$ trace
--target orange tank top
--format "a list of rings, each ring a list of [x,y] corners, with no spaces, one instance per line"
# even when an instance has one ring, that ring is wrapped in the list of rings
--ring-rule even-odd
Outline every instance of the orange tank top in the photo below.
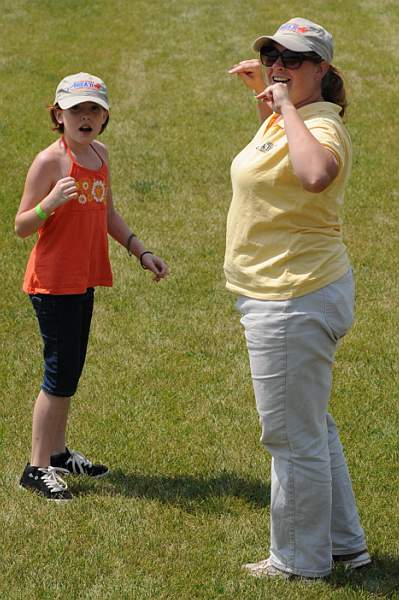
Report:
[[[108,167],[96,150],[91,146],[103,163],[98,170],[89,169],[77,163],[63,138],[61,138],[71,162],[68,175],[76,180],[78,191],[78,198],[69,201],[55,210],[46,220],[38,231],[38,239],[29,257],[22,290],[30,294],[40,293],[47,294],[83,294],[89,287],[102,286],[112,286],[112,274],[108,252],[107,215]]]

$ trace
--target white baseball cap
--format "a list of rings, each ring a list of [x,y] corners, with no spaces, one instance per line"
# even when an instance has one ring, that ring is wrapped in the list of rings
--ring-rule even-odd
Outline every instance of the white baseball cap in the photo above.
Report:
[[[330,63],[333,57],[333,39],[331,34],[321,26],[304,18],[296,17],[290,20],[279,27],[275,34],[271,36],[262,36],[256,39],[253,45],[254,51],[259,51],[264,46],[273,41],[281,45],[290,50],[298,52],[307,52],[311,51],[316,53],[324,60]]]
[[[94,102],[109,111],[109,105],[107,88],[104,82],[99,78],[89,74],[82,72],[65,77],[57,86],[54,103],[59,105],[61,109],[67,109],[84,102]]]

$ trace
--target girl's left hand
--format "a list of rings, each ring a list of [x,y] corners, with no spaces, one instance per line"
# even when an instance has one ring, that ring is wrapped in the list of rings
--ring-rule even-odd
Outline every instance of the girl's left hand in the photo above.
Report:
[[[255,97],[260,101],[266,102],[273,112],[281,114],[283,106],[291,103],[289,96],[288,87],[285,83],[276,83],[269,86],[262,92]]]
[[[153,281],[158,282],[162,279],[168,276],[169,272],[168,267],[162,259],[155,255],[149,254],[145,254],[142,258],[142,263],[144,268],[149,270],[154,274]]]

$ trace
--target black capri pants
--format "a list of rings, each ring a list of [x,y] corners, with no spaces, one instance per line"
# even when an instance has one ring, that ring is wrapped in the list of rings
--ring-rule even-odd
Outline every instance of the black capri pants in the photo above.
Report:
[[[70,397],[75,394],[85,361],[93,309],[94,297],[94,288],[88,288],[86,292],[82,294],[61,295],[41,294],[29,295],[36,314],[44,346],[43,352],[44,360],[44,375],[41,387],[47,393],[58,396]]]

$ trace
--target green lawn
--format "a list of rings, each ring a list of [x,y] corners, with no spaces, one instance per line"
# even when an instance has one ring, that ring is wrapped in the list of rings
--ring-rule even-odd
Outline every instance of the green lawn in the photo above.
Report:
[[[2,32],[0,41],[1,237],[2,266],[0,446],[0,597],[5,600],[121,600],[393,599],[399,598],[398,351],[399,244],[397,74],[399,6],[396,0],[309,0],[272,4],[261,1],[128,0],[1,0]],[[329,583],[311,584],[255,580],[240,572],[241,563],[267,556],[269,509],[269,458],[261,447],[244,342],[232,295],[224,290],[223,264],[225,221],[230,199],[229,162],[258,128],[252,96],[226,70],[239,59],[252,56],[251,41],[293,16],[306,16],[325,25],[336,37],[336,64],[346,72],[351,102],[347,123],[354,142],[354,167],[345,210],[345,235],[357,278],[357,322],[338,353],[331,409],[340,427],[363,524],[375,562],[371,569],[351,577],[337,569]],[[101,76],[109,86],[112,104],[111,123],[102,137],[111,152],[115,204],[143,240],[170,263],[171,277],[157,286],[123,249],[110,244],[115,278],[114,289],[99,289],[86,370],[72,410],[69,432],[70,446],[112,466],[110,477],[97,482],[68,479],[75,498],[69,506],[54,506],[19,490],[17,480],[29,455],[31,411],[41,378],[41,345],[32,311],[20,288],[27,257],[34,239],[18,240],[13,233],[13,223],[27,169],[35,154],[54,139],[46,109],[62,76],[84,70]]]

